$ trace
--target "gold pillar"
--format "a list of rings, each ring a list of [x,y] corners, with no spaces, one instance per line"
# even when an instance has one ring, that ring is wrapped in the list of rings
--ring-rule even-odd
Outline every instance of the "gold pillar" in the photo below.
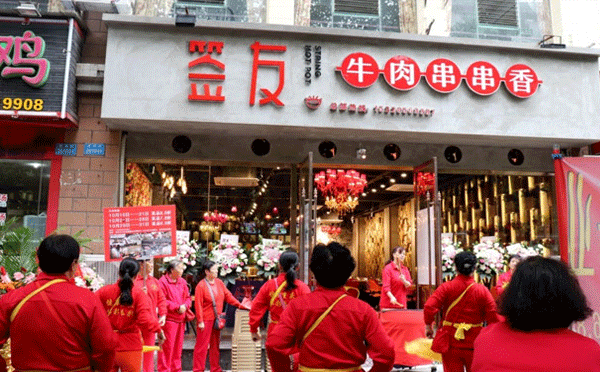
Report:
[[[519,219],[522,226],[525,226],[528,221],[527,214],[528,210],[527,210],[525,194],[525,189],[520,189],[518,190],[519,210]]]

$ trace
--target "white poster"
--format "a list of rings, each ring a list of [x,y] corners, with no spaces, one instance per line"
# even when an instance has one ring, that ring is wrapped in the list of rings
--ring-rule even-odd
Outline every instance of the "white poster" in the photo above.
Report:
[[[429,213],[427,213],[427,209],[422,209],[417,212],[416,238],[417,242],[416,246],[417,254],[417,262],[418,284],[421,285],[435,285],[435,244],[434,211],[433,207],[429,207]]]
[[[233,235],[225,234],[221,234],[220,240],[220,244],[223,245],[230,245],[237,246],[239,241],[239,235]]]
[[[186,241],[187,243],[190,239],[190,231],[185,231],[177,230],[176,233],[176,237],[177,241],[182,240]]]

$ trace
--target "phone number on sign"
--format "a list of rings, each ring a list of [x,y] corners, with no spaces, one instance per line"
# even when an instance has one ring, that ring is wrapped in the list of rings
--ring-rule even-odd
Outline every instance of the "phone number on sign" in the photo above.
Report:
[[[37,111],[42,111],[44,107],[44,99],[35,99],[25,98],[27,99],[6,97],[2,99],[2,110],[14,110]]]

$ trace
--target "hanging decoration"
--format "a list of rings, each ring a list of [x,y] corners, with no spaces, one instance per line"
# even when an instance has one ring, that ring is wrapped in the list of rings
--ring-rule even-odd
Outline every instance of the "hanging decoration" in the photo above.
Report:
[[[353,170],[349,170],[345,171],[340,169],[336,170],[328,169],[317,173],[314,180],[317,187],[321,192],[325,198],[325,205],[331,210],[337,211],[340,216],[345,214],[354,210],[358,204],[358,195],[362,193],[367,184],[366,175]]]
[[[175,186],[178,186],[183,194],[187,194],[188,189],[187,188],[187,183],[184,176],[184,168],[185,167],[181,166],[180,171],[180,177],[175,182],[175,178],[173,175],[169,175],[163,171],[161,177],[163,182],[162,186],[167,190],[167,196],[172,200],[176,193],[176,189]]]
[[[416,174],[417,194],[421,196],[425,195],[429,190],[433,189],[435,181],[435,174],[428,172],[419,172]]]
[[[341,232],[341,228],[340,226],[330,225],[322,225],[321,228],[322,231],[332,236],[336,236],[340,234]]]
[[[228,219],[228,215],[224,213],[220,213],[216,210],[212,211],[214,212],[206,212],[203,217],[204,221],[215,224],[220,224],[225,223]]]

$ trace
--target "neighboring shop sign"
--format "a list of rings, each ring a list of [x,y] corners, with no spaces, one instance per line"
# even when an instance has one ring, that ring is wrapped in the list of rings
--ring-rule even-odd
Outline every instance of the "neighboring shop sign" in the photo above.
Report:
[[[13,17],[0,17],[0,116],[6,116],[13,119],[26,118],[43,118],[47,120],[68,120],[63,126],[71,126],[76,123],[76,93],[75,70],[83,38],[81,31],[73,19],[64,20],[56,19],[28,19]]]
[[[120,260],[126,257],[133,257],[150,256],[157,257],[174,256],[176,252],[176,216],[175,205],[162,205],[158,206],[138,207],[104,208],[104,227],[105,261],[111,261]]]

